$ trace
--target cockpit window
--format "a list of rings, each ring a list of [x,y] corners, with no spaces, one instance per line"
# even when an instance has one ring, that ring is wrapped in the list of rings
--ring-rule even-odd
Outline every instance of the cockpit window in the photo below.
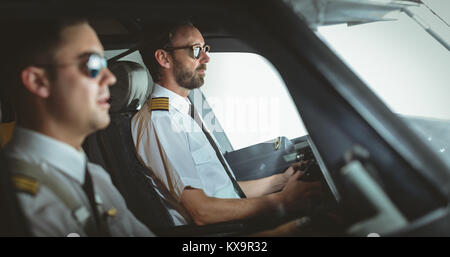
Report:
[[[250,53],[209,53],[210,61],[207,67],[207,74],[205,78],[205,85],[201,89],[234,149],[237,150],[252,145],[274,139],[280,136],[285,136],[290,140],[307,134],[295,105],[289,93],[283,80],[273,65],[266,59],[259,55]]]
[[[450,105],[448,99],[450,95],[450,40],[450,2],[437,0],[411,1],[375,1],[329,0],[297,1],[288,1],[310,26],[321,40],[332,49],[335,53],[393,112],[397,114],[425,141],[441,156],[445,158],[450,166],[450,128]]]

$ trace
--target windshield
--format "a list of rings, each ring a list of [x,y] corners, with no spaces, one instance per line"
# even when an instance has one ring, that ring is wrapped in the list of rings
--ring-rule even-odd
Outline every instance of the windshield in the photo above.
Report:
[[[450,104],[448,99],[450,95],[450,31],[448,19],[450,19],[450,1],[430,0],[419,3],[411,1],[390,1],[380,0],[365,1],[343,0],[312,0],[308,1],[288,1],[316,33],[319,38],[329,46],[344,62],[393,112],[398,114],[413,130],[450,164]]]

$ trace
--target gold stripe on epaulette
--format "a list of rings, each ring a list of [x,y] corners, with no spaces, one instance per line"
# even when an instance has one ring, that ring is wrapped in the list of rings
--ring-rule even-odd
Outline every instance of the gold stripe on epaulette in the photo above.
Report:
[[[168,111],[169,109],[169,98],[167,97],[160,97],[156,98],[152,98],[150,108],[151,111],[158,110],[164,110]]]
[[[20,175],[16,175],[11,178],[16,189],[23,192],[28,193],[32,195],[36,195],[38,193],[39,189],[39,182],[31,178],[24,176]]]

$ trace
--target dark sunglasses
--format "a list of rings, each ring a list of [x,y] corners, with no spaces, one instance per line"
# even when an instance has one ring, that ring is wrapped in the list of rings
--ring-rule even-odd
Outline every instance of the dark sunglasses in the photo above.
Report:
[[[107,62],[106,58],[101,56],[97,54],[91,54],[89,57],[88,61],[86,63],[85,67],[89,76],[89,77],[93,78],[97,77],[100,72],[103,68],[107,68]]]
[[[169,50],[187,49],[192,49],[193,56],[195,59],[199,59],[201,54],[202,50],[206,53],[209,53],[210,51],[210,46],[208,45],[201,46],[199,45],[192,45],[190,46],[172,47],[167,47],[164,49]]]
[[[103,68],[107,68],[107,60],[103,57],[96,53],[90,53],[88,54],[84,54],[80,56],[81,59],[86,61],[79,61],[74,63],[60,64],[48,64],[38,65],[36,66],[51,67],[65,67],[73,65],[79,65],[80,69],[84,71],[90,78],[96,78],[100,72]],[[88,58],[83,58],[83,56],[88,56]]]

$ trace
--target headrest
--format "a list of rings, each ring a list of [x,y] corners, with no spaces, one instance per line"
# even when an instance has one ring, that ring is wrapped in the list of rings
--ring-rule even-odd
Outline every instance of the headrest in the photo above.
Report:
[[[143,66],[137,63],[129,61],[118,61],[108,66],[117,79],[116,84],[110,87],[111,99],[111,105],[110,112],[114,113],[137,110],[147,99],[151,91],[153,82],[147,69]]]

